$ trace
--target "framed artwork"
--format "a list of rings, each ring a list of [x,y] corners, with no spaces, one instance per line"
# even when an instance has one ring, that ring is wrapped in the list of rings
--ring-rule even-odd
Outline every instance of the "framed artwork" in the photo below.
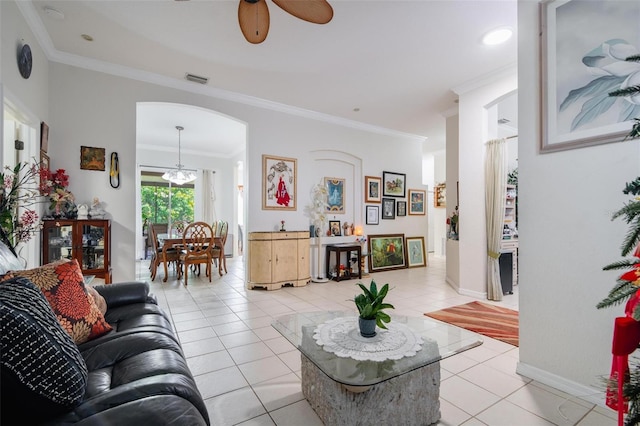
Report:
[[[40,150],[40,168],[49,170],[50,168],[50,159],[46,152],[44,150]]]
[[[366,224],[369,225],[378,225],[379,223],[379,206],[366,206]]]
[[[406,241],[407,263],[409,268],[416,267],[425,267],[426,265],[425,248],[424,237],[420,236],[421,237],[407,237]]]
[[[425,207],[426,203],[426,191],[424,190],[408,189],[409,205],[409,215],[425,215],[426,213]]]
[[[340,236],[342,235],[340,221],[336,220],[330,220],[329,223],[329,229],[332,237],[333,236]]]
[[[327,212],[335,214],[345,214],[345,205],[344,201],[345,197],[344,190],[345,192],[345,179],[324,177],[324,182],[327,192]]]
[[[381,185],[382,179],[379,177],[369,176],[365,176],[365,203],[381,203]]]
[[[621,89],[629,77],[637,72],[624,59],[640,49],[640,3],[629,1],[554,1],[541,3],[541,29],[542,38],[541,51],[542,99],[542,144],[539,150],[544,153],[621,141],[631,128],[633,118],[640,116],[640,105],[624,97],[610,97],[609,92]],[[587,32],[584,26],[584,22],[590,22]]]
[[[382,219],[395,219],[395,200],[393,199],[387,198],[383,198],[382,201]]]
[[[84,170],[88,170],[105,171],[105,148],[97,148],[93,147],[81,146],[80,168]]]
[[[404,198],[406,195],[406,174],[392,172],[388,172],[384,171],[382,181],[383,179],[383,196],[388,196]]]
[[[389,234],[385,235],[369,235],[368,243],[369,261],[370,262],[369,269],[372,272],[395,269],[406,268],[407,263],[405,247],[404,234]]]
[[[396,210],[396,215],[399,216],[406,216],[406,205],[407,205],[406,201],[397,201]]]
[[[296,210],[297,168],[297,160],[292,158],[279,157],[263,155],[262,186],[263,199],[262,210]]]
[[[446,207],[446,184],[443,183],[435,185],[434,190],[434,206],[438,208],[442,208]]]
[[[46,153],[48,152],[48,145],[49,127],[45,122],[41,122],[41,132],[40,149]]]

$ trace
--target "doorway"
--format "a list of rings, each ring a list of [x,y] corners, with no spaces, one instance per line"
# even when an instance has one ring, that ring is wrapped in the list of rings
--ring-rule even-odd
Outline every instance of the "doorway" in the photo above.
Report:
[[[246,124],[233,118],[209,109],[183,104],[160,102],[138,102],[136,109],[136,154],[138,171],[136,208],[137,212],[136,229],[137,259],[144,258],[146,244],[143,234],[144,217],[151,211],[143,212],[141,196],[142,192],[143,170],[161,175],[167,170],[175,169],[180,162],[184,168],[196,171],[196,180],[181,187],[192,186],[193,192],[193,215],[183,219],[191,221],[204,221],[210,223],[221,220],[229,222],[229,231],[225,253],[236,253],[239,226],[238,211],[244,216],[246,209],[245,198],[241,196],[238,186],[246,181],[246,170],[241,169],[243,180],[239,180],[237,168],[238,162],[246,163],[246,148],[247,128]],[[179,134],[176,130],[176,126],[180,126],[184,129]],[[170,218],[174,219],[176,212],[172,210]],[[238,208],[238,202],[242,202],[242,208]]]

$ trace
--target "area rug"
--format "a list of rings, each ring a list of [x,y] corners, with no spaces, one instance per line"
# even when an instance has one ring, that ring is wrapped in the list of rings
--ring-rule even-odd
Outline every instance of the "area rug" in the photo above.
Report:
[[[423,315],[499,340],[515,346],[519,346],[519,329],[518,312],[513,310],[476,301],[465,304],[427,313]]]

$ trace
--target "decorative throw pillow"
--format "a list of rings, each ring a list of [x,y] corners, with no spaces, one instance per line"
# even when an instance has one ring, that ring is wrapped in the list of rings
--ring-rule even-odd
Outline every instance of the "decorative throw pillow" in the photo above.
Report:
[[[97,306],[99,310],[103,315],[105,314],[107,310],[107,306],[105,298],[96,290],[92,286],[88,285],[86,287],[87,293],[88,293],[90,297],[92,297]]]
[[[85,394],[88,378],[87,368],[77,346],[61,326],[41,291],[26,278],[17,277],[4,282],[0,286],[0,353],[2,405],[1,420],[2,424],[32,424],[38,422],[40,416],[50,417],[68,411],[80,402]]]
[[[18,276],[27,278],[41,290],[52,308],[64,330],[72,337],[76,344],[80,344],[109,332],[112,328],[106,321],[94,300],[88,295],[81,270],[76,260],[63,259],[31,270],[11,271],[0,277],[0,281]]]

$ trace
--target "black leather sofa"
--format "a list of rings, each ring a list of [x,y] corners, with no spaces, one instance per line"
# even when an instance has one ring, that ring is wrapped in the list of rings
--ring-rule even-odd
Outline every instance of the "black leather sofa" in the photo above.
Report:
[[[77,346],[86,366],[84,394],[78,403],[66,411],[52,410],[25,394],[22,385],[2,365],[0,411],[2,425],[40,424],[45,425],[119,425],[210,425],[206,407],[188,367],[179,343],[166,314],[157,306],[155,298],[149,292],[149,284],[142,282],[130,282],[96,286],[96,290],[105,298],[107,309],[104,318],[114,329],[106,334]],[[1,309],[12,304],[6,298],[8,290],[0,290],[5,292],[0,304]],[[6,316],[0,316],[2,328],[6,332]],[[45,351],[47,347],[39,347],[35,350]],[[34,285],[27,280],[27,285]]]

